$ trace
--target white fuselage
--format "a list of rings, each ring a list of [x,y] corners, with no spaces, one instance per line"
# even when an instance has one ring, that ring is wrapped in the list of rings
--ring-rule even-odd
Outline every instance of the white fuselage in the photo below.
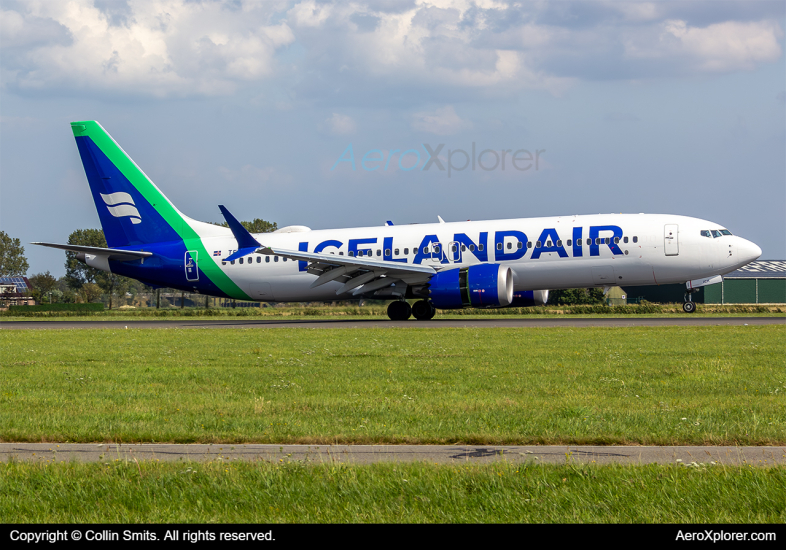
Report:
[[[483,262],[498,263],[512,268],[515,291],[680,283],[727,273],[757,258],[762,252],[754,243],[730,234],[716,223],[684,216],[635,214],[608,214],[354,228],[325,230],[294,228],[294,232],[255,234],[259,243],[274,248],[357,257],[359,253],[372,260],[424,265],[444,269],[469,266]],[[306,262],[252,253],[241,261],[219,262],[223,271],[253,299],[272,301],[329,301],[348,297],[335,294],[341,284],[335,281],[310,289],[317,276],[306,271]],[[232,236],[205,236],[201,240],[211,254],[225,258],[238,246]]]

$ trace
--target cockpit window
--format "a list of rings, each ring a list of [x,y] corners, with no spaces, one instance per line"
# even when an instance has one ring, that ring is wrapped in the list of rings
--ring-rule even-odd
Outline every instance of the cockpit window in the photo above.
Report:
[[[712,238],[711,234],[709,230],[701,230],[700,234],[704,237]]]
[[[712,230],[712,234],[714,238],[719,238],[722,236],[720,231],[716,230]]]
[[[726,235],[731,236],[732,234],[731,232],[725,229],[723,229],[719,231],[722,235]]]

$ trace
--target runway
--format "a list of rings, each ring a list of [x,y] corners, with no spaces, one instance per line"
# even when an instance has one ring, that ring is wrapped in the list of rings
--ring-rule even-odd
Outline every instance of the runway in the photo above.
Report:
[[[380,319],[285,319],[281,318],[267,319],[220,319],[194,320],[186,318],[159,320],[66,320],[0,321],[0,330],[102,329],[241,329],[264,328],[354,329],[371,328],[524,328],[547,327],[637,327],[692,326],[731,326],[786,325],[786,316],[756,317],[698,317],[686,315],[682,317],[593,317],[537,318],[482,318],[474,317],[463,319],[436,318],[429,321],[392,321]]]
[[[298,461],[316,464],[324,463],[366,464],[384,462],[472,463],[488,463],[500,461],[546,464],[584,463],[607,464],[681,464],[686,466],[702,464],[766,466],[786,465],[786,447],[675,446],[515,446],[422,445],[302,445],[224,444],[119,444],[27,443],[0,443],[0,462],[17,461],[45,463],[58,462],[103,462],[144,460],[167,461],[260,461],[275,462]]]

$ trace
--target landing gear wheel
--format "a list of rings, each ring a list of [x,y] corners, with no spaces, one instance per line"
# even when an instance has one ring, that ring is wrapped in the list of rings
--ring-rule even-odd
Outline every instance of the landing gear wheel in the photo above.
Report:
[[[684,312],[689,313],[694,313],[696,310],[696,304],[691,301],[687,301],[683,303],[683,308]]]
[[[429,301],[425,300],[420,300],[413,304],[412,309],[412,313],[414,317],[418,320],[430,320],[435,316],[436,312],[436,308]]]
[[[389,318],[394,321],[402,321],[407,320],[411,316],[412,310],[409,304],[405,301],[394,301],[389,304],[387,311]]]

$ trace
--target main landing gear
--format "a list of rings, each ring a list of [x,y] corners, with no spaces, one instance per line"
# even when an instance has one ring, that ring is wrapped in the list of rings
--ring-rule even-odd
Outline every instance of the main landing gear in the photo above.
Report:
[[[683,304],[683,311],[687,313],[694,313],[696,310],[696,303],[692,301],[692,294],[696,290],[686,292],[685,296],[685,300]]]
[[[390,303],[387,310],[388,317],[394,321],[403,321],[409,319],[410,316],[414,316],[418,320],[430,320],[436,315],[436,309],[428,300],[418,300],[412,307],[405,301],[395,301]]]
[[[389,318],[394,321],[403,321],[409,319],[413,310],[406,301],[394,301],[389,304],[387,311]]]
[[[413,304],[412,311],[413,316],[418,320],[429,320],[433,318],[436,313],[436,309],[430,301],[424,300],[420,300]]]

